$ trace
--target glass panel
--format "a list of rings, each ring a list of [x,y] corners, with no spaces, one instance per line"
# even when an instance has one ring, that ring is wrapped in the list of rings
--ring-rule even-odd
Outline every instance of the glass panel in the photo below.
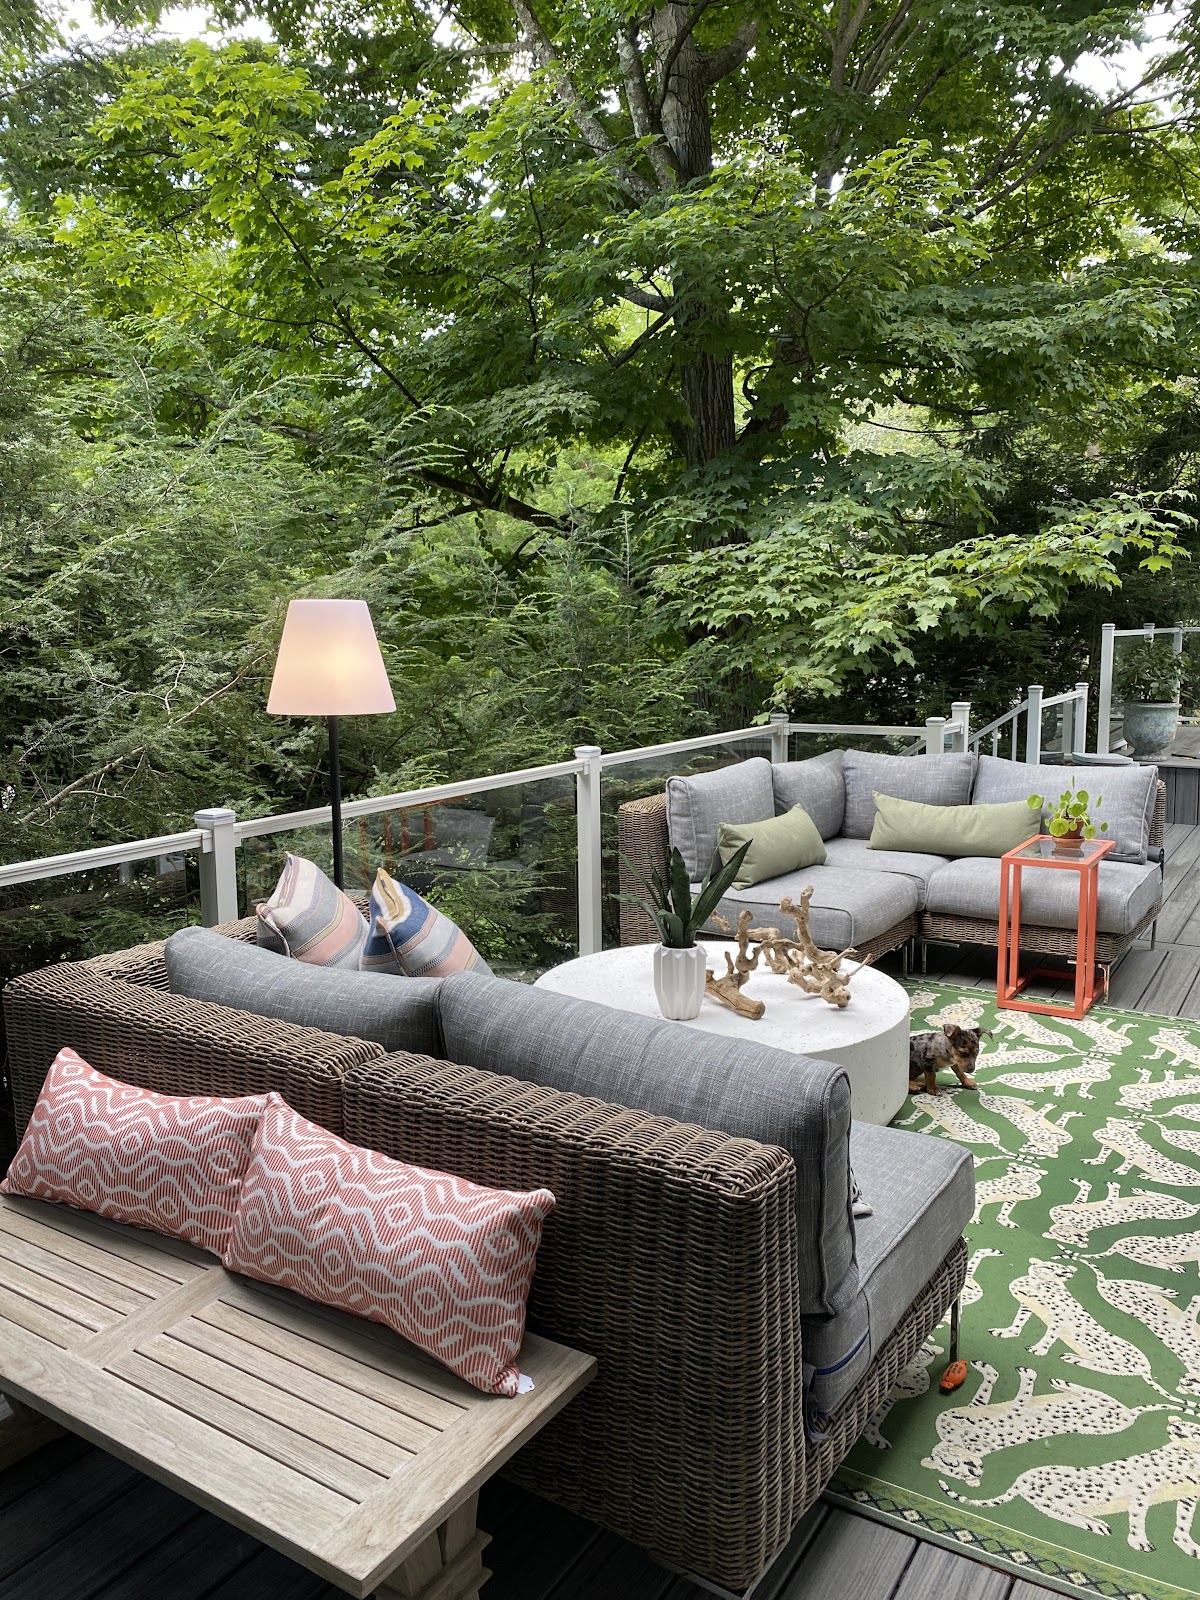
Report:
[[[166,937],[179,926],[200,921],[198,864],[194,851],[0,888],[0,984],[20,974],[62,961],[83,959]],[[6,1045],[0,1018],[0,1041],[4,1064],[0,1072],[0,1170],[12,1151],[11,1098],[8,1081]]]
[[[411,887],[459,924],[495,971],[530,982],[539,972],[575,955],[578,927],[575,780],[568,776],[390,811],[368,818],[345,821],[343,832],[344,870],[347,892],[365,897],[379,867]],[[239,854],[240,899],[244,915],[272,894],[288,851],[305,856],[332,874],[332,835],[328,825],[246,839]]]
[[[1057,861],[1083,863],[1112,848],[1112,841],[1096,839],[1070,843],[1065,840],[1044,836],[1012,853],[1018,859],[1053,859]]]

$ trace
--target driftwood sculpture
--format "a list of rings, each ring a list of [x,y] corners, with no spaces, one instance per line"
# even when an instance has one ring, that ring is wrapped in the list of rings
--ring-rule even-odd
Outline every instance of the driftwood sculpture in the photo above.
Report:
[[[710,968],[706,973],[706,994],[753,1021],[764,1015],[764,1003],[739,993],[762,959],[770,970],[837,1008],[844,1008],[851,998],[849,984],[855,974],[870,963],[870,955],[844,974],[841,969],[843,960],[858,953],[851,946],[837,953],[817,947],[808,928],[812,886],[803,891],[799,904],[787,896],[780,902],[780,911],[796,920],[797,938],[787,938],[776,928],[751,928],[752,914],[748,909],[740,912],[735,936],[739,950],[736,958],[725,952],[726,974],[718,979]],[[727,933],[735,932],[724,918],[714,914],[713,921]]]

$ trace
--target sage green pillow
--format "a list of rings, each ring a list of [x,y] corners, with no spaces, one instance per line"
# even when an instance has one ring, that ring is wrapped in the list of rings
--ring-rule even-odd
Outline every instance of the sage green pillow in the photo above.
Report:
[[[1039,818],[1024,801],[944,806],[928,804],[875,793],[876,816],[867,847],[877,850],[920,852],[952,857],[1000,857],[1039,831]]]
[[[825,863],[826,851],[816,824],[801,806],[797,805],[782,815],[756,822],[743,824],[720,823],[716,842],[722,862],[727,862],[742,844],[749,842],[750,846],[743,860],[739,876],[731,886],[735,889],[743,889],[763,881],[809,866]]]

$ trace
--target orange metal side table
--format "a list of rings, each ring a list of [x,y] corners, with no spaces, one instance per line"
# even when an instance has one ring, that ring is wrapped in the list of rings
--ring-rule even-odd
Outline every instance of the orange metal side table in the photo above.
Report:
[[[997,990],[998,1007],[1079,1019],[1108,991],[1108,968],[1097,968],[1095,953],[1099,861],[1114,849],[1114,840],[1089,840],[1067,850],[1050,836],[1037,835],[1001,857]],[[1061,976],[1041,966],[1020,975],[1020,937],[1022,872],[1028,868],[1074,871],[1079,877],[1079,903],[1076,940],[1074,1006],[1018,998],[1035,978]]]

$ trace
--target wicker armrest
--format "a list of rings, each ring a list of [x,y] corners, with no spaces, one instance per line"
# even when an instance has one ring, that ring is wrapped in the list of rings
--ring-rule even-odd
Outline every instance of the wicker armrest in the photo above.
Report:
[[[382,1046],[159,991],[157,987],[108,976],[92,962],[55,965],[11,980],[4,992],[4,1008],[17,1131],[23,1131],[54,1055],[65,1045],[75,1049],[96,1068],[122,1080],[164,1093],[242,1095],[277,1090],[300,1112],[336,1132],[342,1130],[341,1081],[350,1066],[385,1054]]]
[[[598,1356],[599,1372],[591,1387],[516,1457],[511,1470],[520,1481],[688,1570],[738,1590],[746,1588],[788,1536],[803,1452],[802,1379],[796,1271],[795,1170],[785,1151],[430,1058],[394,1054],[353,1068],[344,1081],[345,1137],[399,1158],[507,1188],[550,1187],[558,1202],[543,1239],[529,1310],[533,1330]]]
[[[625,803],[618,810],[619,886],[621,894],[645,895],[644,883],[655,869],[665,877],[669,850],[665,794],[657,794],[646,798]],[[620,941],[622,945],[659,942],[658,930],[650,917],[636,905],[620,901]]]

